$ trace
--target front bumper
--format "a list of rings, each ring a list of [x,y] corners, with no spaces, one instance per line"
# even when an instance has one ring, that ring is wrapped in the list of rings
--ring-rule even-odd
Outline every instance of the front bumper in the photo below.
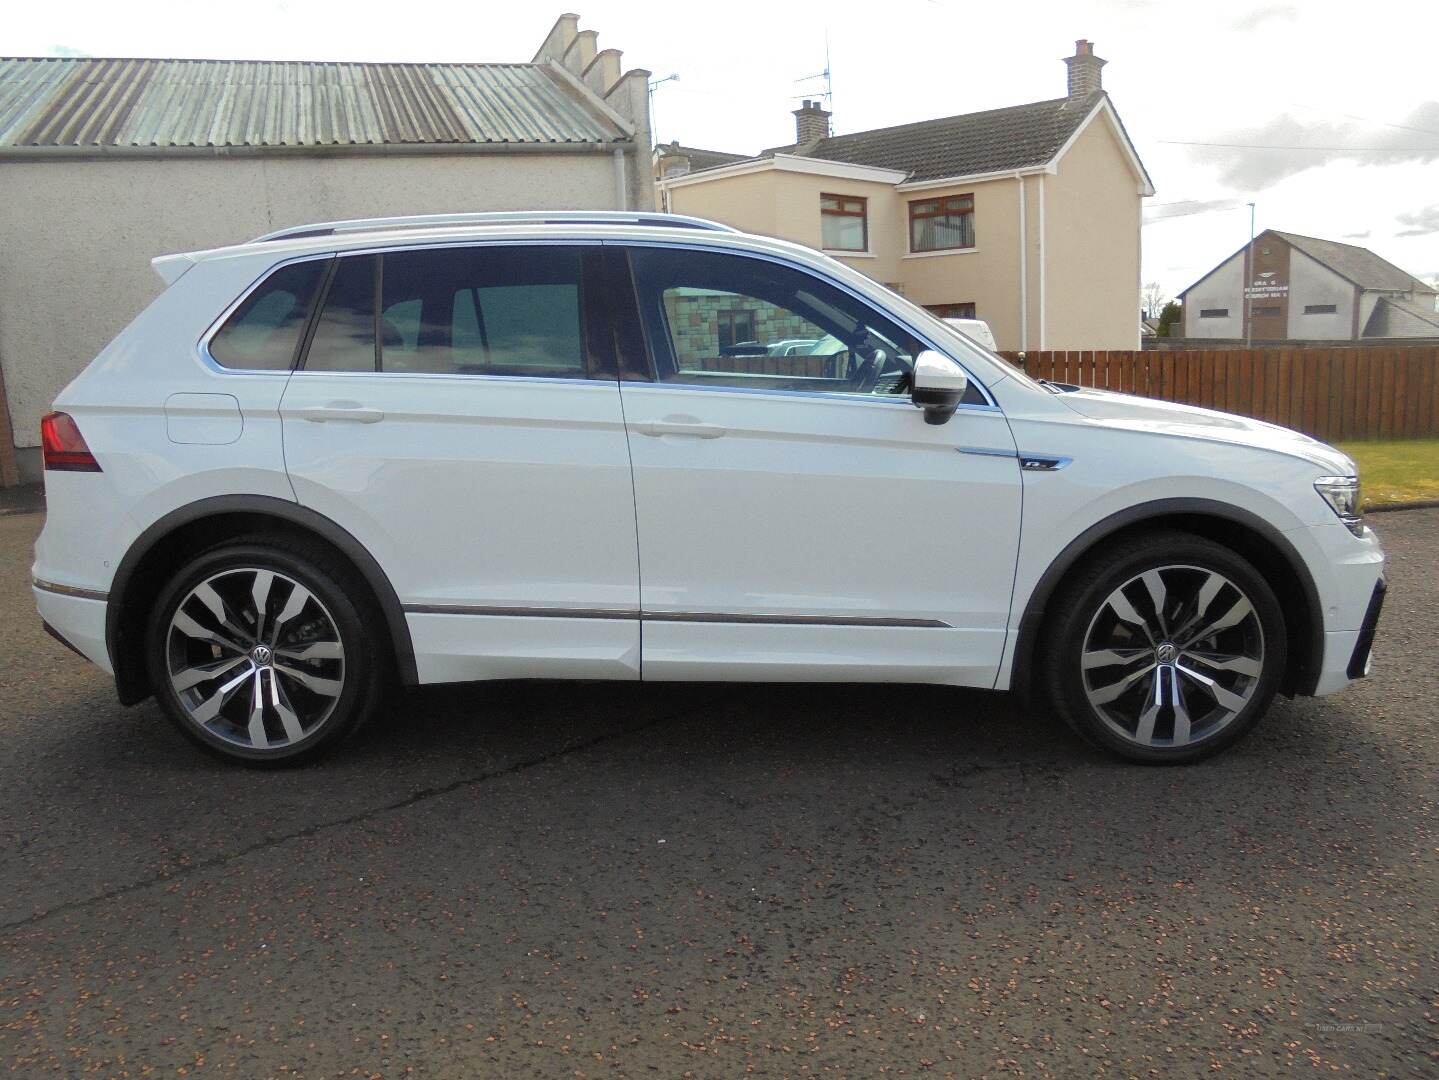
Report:
[[[1383,550],[1372,530],[1365,529],[1362,537],[1356,538],[1340,523],[1308,528],[1305,538],[1311,546],[1306,555],[1315,582],[1324,622],[1323,649],[1311,692],[1316,697],[1334,693],[1367,673],[1385,586]]]
[[[1387,581],[1382,577],[1375,585],[1346,673],[1351,680],[1368,676],[1372,657],[1372,647],[1387,590]]]

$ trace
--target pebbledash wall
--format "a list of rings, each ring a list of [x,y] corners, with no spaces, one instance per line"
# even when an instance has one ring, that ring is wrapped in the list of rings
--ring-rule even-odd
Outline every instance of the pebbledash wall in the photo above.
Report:
[[[625,204],[610,152],[512,154],[467,152],[451,153],[336,155],[277,154],[0,162],[0,358],[22,480],[40,475],[38,423],[62,388],[161,291],[163,283],[147,264],[156,255],[234,244],[298,222],[475,209],[581,209]]]

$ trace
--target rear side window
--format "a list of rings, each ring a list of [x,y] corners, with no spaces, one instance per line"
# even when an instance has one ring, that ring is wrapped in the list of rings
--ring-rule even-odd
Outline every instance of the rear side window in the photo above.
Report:
[[[584,378],[589,370],[583,331],[580,248],[556,246],[496,246],[418,250],[341,259],[327,296],[304,364],[307,370],[368,371],[402,374],[470,374]]]
[[[306,370],[337,371],[375,371],[377,357],[374,329],[376,255],[340,259],[333,276],[305,360]]]
[[[312,302],[329,260],[324,259],[295,263],[278,269],[247,297],[212,337],[208,346],[211,357],[223,367],[234,369],[267,370],[288,370],[293,366]]]

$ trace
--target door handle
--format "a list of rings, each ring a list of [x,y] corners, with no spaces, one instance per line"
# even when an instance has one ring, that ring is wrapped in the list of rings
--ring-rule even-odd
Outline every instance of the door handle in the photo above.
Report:
[[[356,402],[346,401],[336,401],[321,405],[301,407],[295,411],[299,417],[312,422],[322,422],[337,421],[369,424],[378,422],[384,419],[384,411],[365,407]]]
[[[727,433],[727,429],[721,426],[703,423],[693,419],[667,418],[663,420],[651,421],[639,421],[630,424],[630,428],[640,434],[652,437],[674,435],[705,439],[719,438]]]

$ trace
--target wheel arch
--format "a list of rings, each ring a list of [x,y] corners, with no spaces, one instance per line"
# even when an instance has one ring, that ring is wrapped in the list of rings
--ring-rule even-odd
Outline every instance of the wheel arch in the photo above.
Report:
[[[199,500],[164,515],[140,534],[130,546],[115,572],[106,613],[106,644],[114,668],[117,691],[122,704],[134,705],[152,694],[143,655],[145,622],[165,572],[174,561],[244,533],[267,530],[319,540],[347,561],[366,582],[384,617],[399,677],[408,686],[418,682],[413,645],[400,601],[382,568],[366,548],[342,527],[320,513],[280,498],[251,495],[229,495]]]
[[[1324,648],[1323,614],[1314,580],[1298,551],[1280,531],[1264,519],[1239,507],[1202,498],[1170,498],[1130,507],[1092,525],[1069,543],[1049,565],[1030,595],[1018,627],[1009,685],[1028,695],[1033,682],[1034,654],[1047,618],[1049,602],[1070,573],[1098,550],[1099,544],[1162,528],[1174,528],[1201,536],[1228,547],[1252,563],[1274,589],[1286,614],[1288,662],[1279,690],[1286,695],[1311,694],[1316,686]]]

